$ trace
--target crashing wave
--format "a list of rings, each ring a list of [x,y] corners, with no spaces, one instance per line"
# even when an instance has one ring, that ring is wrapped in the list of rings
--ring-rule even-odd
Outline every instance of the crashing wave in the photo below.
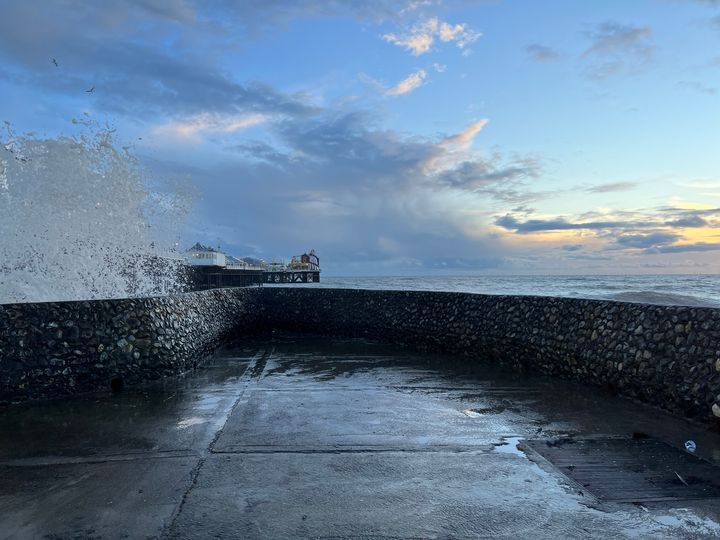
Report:
[[[80,135],[40,138],[30,135],[17,136],[7,124],[5,139],[0,146],[0,303],[111,298],[166,294],[182,289],[181,260],[174,247],[187,209],[186,204],[175,204],[173,195],[163,195],[163,204],[154,204],[160,195],[149,192],[146,174],[127,147],[119,148],[112,129],[99,127],[88,121],[73,121],[80,126]]]

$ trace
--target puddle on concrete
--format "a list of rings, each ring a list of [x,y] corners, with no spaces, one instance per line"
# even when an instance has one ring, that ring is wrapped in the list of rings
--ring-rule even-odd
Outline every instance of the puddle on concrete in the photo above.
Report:
[[[209,420],[199,417],[191,417],[178,421],[176,425],[177,429],[186,429],[192,426],[202,424]]]
[[[504,437],[501,439],[503,442],[495,446],[495,452],[500,453],[512,454],[523,458],[524,459],[528,459],[526,454],[521,450],[520,451],[519,446],[520,442],[525,439],[522,437]]]
[[[559,476],[551,473],[541,467],[528,457],[528,456],[519,446],[525,439],[524,437],[514,436],[501,437],[502,442],[494,446],[494,451],[497,453],[514,455],[530,463],[532,471],[539,476],[546,479],[552,479],[558,483],[562,482]]]
[[[678,531],[682,531],[684,537],[691,538],[716,538],[720,537],[720,524],[710,518],[699,516],[689,509],[686,508],[670,509],[668,514],[654,515],[649,516],[650,522],[645,524],[637,525],[633,529],[625,531],[628,537],[635,538],[647,537],[649,535],[657,537],[658,531],[654,525],[656,524],[670,529],[673,535],[677,535]]]
[[[463,413],[471,417],[476,417],[486,415],[500,414],[508,410],[508,407],[504,405],[498,405],[494,406],[489,406],[469,408],[464,410]]]

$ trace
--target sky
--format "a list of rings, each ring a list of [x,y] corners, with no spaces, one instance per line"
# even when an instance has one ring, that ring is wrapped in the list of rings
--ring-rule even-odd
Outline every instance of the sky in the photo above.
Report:
[[[720,269],[720,0],[357,0],[162,0],[48,1],[0,0],[0,117],[16,130],[51,136],[71,132],[73,118],[84,117],[111,126],[157,181],[153,190],[180,185],[196,197],[181,240],[188,247],[197,241],[220,246],[232,255],[280,259],[315,248],[328,275],[717,273]]]

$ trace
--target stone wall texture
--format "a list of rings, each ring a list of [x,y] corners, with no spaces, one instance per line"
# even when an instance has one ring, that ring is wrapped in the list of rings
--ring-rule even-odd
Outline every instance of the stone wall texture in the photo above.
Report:
[[[492,361],[520,370],[529,370],[609,388],[623,395],[653,404],[675,413],[704,420],[720,417],[720,309],[648,305],[631,303],[547,297],[482,295],[457,293],[289,288],[266,288],[263,292],[266,315],[275,327],[386,340],[419,348],[465,355],[476,361]]]
[[[215,350],[227,336],[264,329],[285,329],[332,335],[359,336],[402,344],[416,348],[464,355],[472,362],[492,361],[515,369],[533,371],[601,386],[679,414],[700,419],[720,418],[720,309],[660,306],[617,302],[528,296],[497,296],[454,293],[301,288],[303,287],[216,289],[167,297],[96,301],[0,305],[0,403],[51,397],[110,387],[112,380],[133,384],[189,370]]]
[[[220,289],[182,294],[168,297],[47,303],[0,304],[0,403],[51,397],[92,390],[110,388],[111,384],[135,384],[188,370],[210,354],[230,334],[256,328],[262,315],[262,306],[259,289]]]

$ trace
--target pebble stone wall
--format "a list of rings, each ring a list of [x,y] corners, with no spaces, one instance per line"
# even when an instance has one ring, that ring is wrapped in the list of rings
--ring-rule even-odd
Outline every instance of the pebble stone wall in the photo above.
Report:
[[[220,289],[182,294],[168,297],[47,303],[0,304],[0,403],[15,402],[133,384],[188,370],[214,351],[228,334],[256,328],[262,312],[258,289]]]
[[[292,286],[284,287],[217,289],[156,298],[0,305],[0,403],[52,397],[108,387],[119,382],[133,384],[189,370],[215,350],[226,337],[260,329],[286,329],[332,335],[359,336],[470,357],[471,361],[491,361],[519,370],[529,370],[610,388],[625,396],[641,400],[679,414],[700,419],[720,419],[720,309],[662,306],[618,302],[545,297],[480,295],[459,293],[327,289]]]
[[[410,345],[417,348],[461,354],[480,361],[487,360],[507,365],[517,370],[529,370],[610,388],[623,395],[653,404],[678,414],[713,421],[716,426],[720,415],[720,309],[662,306],[618,302],[547,297],[482,295],[458,293],[289,288],[266,288],[263,292],[267,314],[274,326],[315,332],[368,337]]]

